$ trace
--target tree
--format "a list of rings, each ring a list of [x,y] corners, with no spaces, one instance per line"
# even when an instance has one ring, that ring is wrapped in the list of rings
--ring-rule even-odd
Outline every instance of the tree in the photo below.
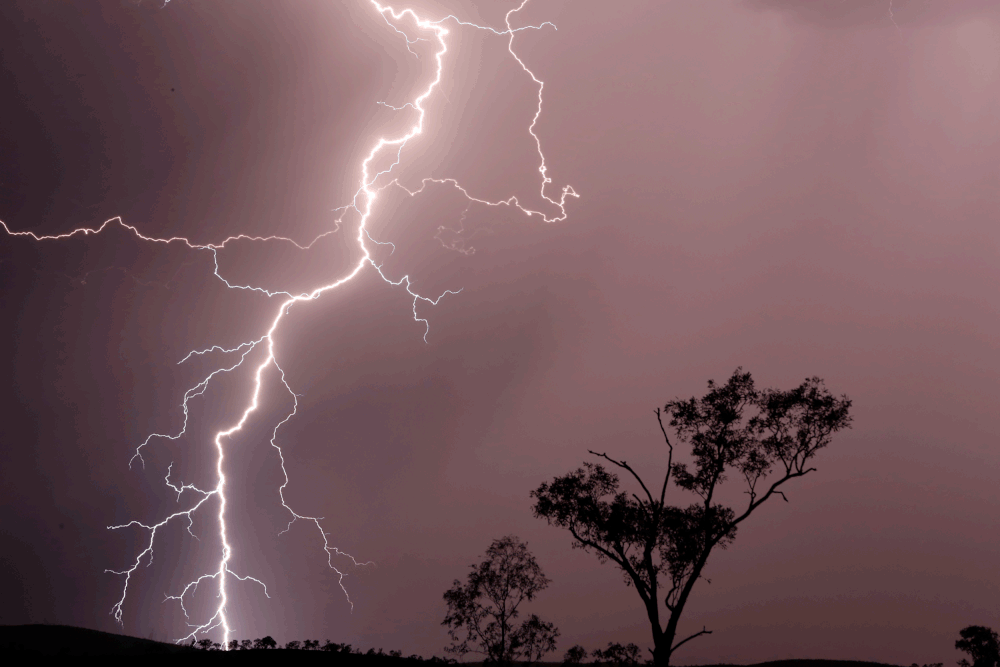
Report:
[[[624,646],[619,643],[609,643],[605,650],[595,649],[592,654],[597,663],[604,663],[618,667],[635,667],[639,664],[640,650],[636,644],[630,643]]]
[[[452,644],[444,650],[462,656],[470,652],[483,655],[485,662],[509,666],[516,660],[537,661],[546,653],[555,649],[555,641],[559,634],[553,624],[545,622],[533,614],[516,628],[513,623],[519,617],[521,603],[532,601],[537,593],[546,588],[549,582],[526,545],[513,536],[507,536],[493,541],[481,563],[473,564],[465,585],[456,579],[452,588],[443,594],[449,610],[442,624],[448,626]]]
[[[581,645],[578,644],[573,646],[565,652],[562,664],[566,666],[583,664],[587,656],[587,650]]]
[[[539,662],[544,654],[556,650],[556,639],[560,634],[553,624],[541,620],[533,613],[520,627],[514,634],[512,645],[515,653],[519,652],[522,659],[529,664]]]
[[[642,490],[631,494],[619,489],[619,477],[600,464],[587,462],[576,471],[542,484],[532,494],[534,515],[571,532],[574,547],[595,553],[601,562],[611,561],[622,571],[627,585],[634,586],[644,605],[653,632],[653,663],[658,667],[667,667],[674,652],[688,641],[711,632],[705,628],[677,642],[678,622],[713,548],[726,548],[734,539],[738,527],[765,502],[777,495],[788,501],[781,489],[786,482],[814,471],[809,465],[816,452],[828,444],[833,433],[849,426],[850,399],[830,395],[819,378],[810,378],[793,390],[756,389],[750,374],[738,369],[723,387],[709,381],[705,397],[671,401],[655,411],[667,450],[666,473],[657,495],[631,466],[604,453],[590,452],[631,476]],[[748,501],[737,510],[718,502],[719,487],[732,475],[743,480]],[[675,447],[664,425],[665,414],[678,443],[689,443],[694,467],[674,461]],[[683,507],[666,504],[666,495],[671,479],[677,490],[694,494],[697,502]],[[662,600],[667,612],[667,623],[661,626],[660,600],[661,576],[666,593]]]
[[[349,655],[353,653],[357,653],[357,651],[353,650],[351,644],[341,644],[333,643],[331,640],[327,639],[325,644],[321,648],[321,650],[343,655]]]
[[[987,627],[979,626],[968,626],[960,631],[961,639],[956,641],[955,648],[967,653],[974,661],[970,664],[964,657],[958,664],[962,667],[997,667],[1000,663],[1000,638],[996,632]]]

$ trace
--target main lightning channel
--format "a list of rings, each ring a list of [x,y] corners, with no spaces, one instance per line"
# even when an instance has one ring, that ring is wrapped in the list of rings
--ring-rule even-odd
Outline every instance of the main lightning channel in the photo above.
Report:
[[[435,20],[422,19],[412,8],[398,10],[370,0],[372,6],[392,29],[406,41],[406,49],[415,56],[412,46],[422,41],[437,41],[435,77],[420,95],[400,106],[384,105],[396,110],[410,109],[417,112],[417,120],[401,137],[379,137],[360,165],[361,183],[350,204],[344,207],[336,227],[321,234],[304,246],[287,237],[235,235],[215,244],[196,244],[183,237],[157,238],[147,236],[118,218],[111,218],[95,229],[81,228],[60,235],[37,235],[32,232],[16,232],[0,221],[9,236],[27,236],[38,242],[99,234],[115,222],[142,241],[165,244],[180,243],[191,249],[212,253],[215,276],[231,289],[250,290],[282,299],[265,334],[231,348],[216,346],[189,352],[178,364],[209,353],[235,354],[239,358],[232,364],[218,367],[184,393],[182,401],[183,421],[181,429],[175,434],[152,433],[137,447],[128,466],[138,461],[144,465],[142,450],[156,439],[178,440],[188,431],[188,401],[204,394],[217,376],[238,370],[257,347],[264,346],[265,356],[255,369],[251,399],[236,422],[215,434],[213,440],[216,450],[216,487],[209,489],[171,481],[172,462],[168,467],[165,482],[176,494],[178,503],[186,493],[197,497],[188,509],[172,513],[158,523],[148,524],[136,520],[108,527],[111,531],[137,527],[146,532],[147,542],[129,568],[106,571],[124,577],[121,596],[111,609],[116,621],[123,623],[123,611],[133,573],[144,563],[151,565],[157,531],[175,520],[187,519],[187,531],[193,538],[193,514],[212,498],[219,498],[217,519],[222,551],[217,569],[191,580],[178,594],[164,597],[178,603],[188,621],[190,632],[176,641],[182,642],[220,628],[225,646],[228,650],[232,629],[226,611],[228,600],[226,576],[260,585],[269,598],[266,586],[259,579],[234,572],[229,566],[233,553],[226,522],[225,440],[242,430],[251,415],[258,409],[265,371],[273,365],[292,400],[292,410],[274,426],[269,444],[277,450],[284,478],[279,490],[280,503],[292,516],[283,534],[299,519],[313,524],[320,534],[329,567],[337,573],[341,590],[354,608],[342,579],[347,575],[333,564],[334,556],[345,556],[356,566],[365,565],[330,544],[320,518],[296,513],[285,501],[284,491],[290,482],[283,452],[277,441],[279,429],[298,413],[298,399],[276,357],[275,336],[284,318],[295,304],[312,301],[354,279],[364,269],[370,265],[388,285],[403,287],[412,298],[413,319],[423,324],[426,343],[430,322],[418,314],[418,303],[437,305],[444,296],[457,294],[462,290],[446,290],[433,299],[415,292],[408,274],[393,281],[374,260],[366,239],[378,245],[392,245],[372,240],[367,227],[378,193],[393,185],[416,197],[430,183],[451,185],[472,203],[514,207],[529,217],[536,216],[549,223],[567,219],[566,198],[579,196],[570,186],[564,186],[558,199],[545,193],[551,180],[542,147],[535,128],[542,111],[544,84],[514,51],[515,33],[554,25],[548,22],[535,26],[513,27],[510,19],[530,2],[525,0],[505,14],[506,31],[470,23],[451,15]],[[508,51],[538,88],[537,106],[528,130],[535,143],[539,159],[540,197],[559,210],[554,216],[522,206],[514,196],[496,202],[472,196],[455,178],[423,178],[419,188],[410,190],[394,179],[378,185],[380,179],[391,175],[408,143],[423,132],[426,113],[424,102],[440,87],[449,31],[442,25],[448,21],[508,38]],[[218,251],[234,240],[287,242],[307,251],[320,239],[337,231],[348,209],[359,213],[356,239],[362,255],[347,274],[332,282],[299,294],[231,283],[219,272]],[[219,601],[213,614],[204,623],[191,623],[185,600],[196,591],[200,583],[210,579],[216,581]],[[387,168],[372,174],[372,161],[386,150],[395,151],[395,158]],[[412,38],[397,24],[408,17],[429,37]]]

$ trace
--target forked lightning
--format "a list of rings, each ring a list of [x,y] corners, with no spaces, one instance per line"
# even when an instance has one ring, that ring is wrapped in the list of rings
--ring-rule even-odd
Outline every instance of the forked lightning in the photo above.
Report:
[[[193,250],[209,252],[213,255],[214,275],[231,289],[252,290],[280,300],[267,330],[230,349],[217,346],[192,351],[178,363],[213,352],[231,356],[233,362],[216,368],[182,396],[183,424],[174,434],[153,433],[137,446],[128,466],[143,462],[143,450],[158,439],[178,440],[187,433],[190,399],[205,394],[214,378],[242,367],[251,352],[263,346],[264,357],[253,374],[253,392],[238,419],[214,435],[216,454],[216,487],[205,489],[171,480],[172,463],[166,471],[165,482],[176,494],[178,503],[189,497],[189,508],[170,514],[155,524],[135,520],[108,528],[112,530],[137,529],[145,534],[145,543],[132,563],[122,570],[106,570],[124,578],[121,595],[111,609],[116,620],[121,624],[132,576],[142,564],[151,565],[158,530],[173,522],[187,520],[187,530],[192,536],[193,515],[215,499],[222,552],[217,568],[194,579],[176,593],[165,598],[177,602],[188,619],[189,632],[177,641],[184,641],[218,629],[227,648],[233,629],[227,617],[227,577],[259,584],[267,595],[266,585],[257,578],[235,572],[229,567],[233,552],[226,523],[225,441],[241,430],[258,406],[266,369],[273,366],[292,401],[292,410],[274,426],[269,444],[276,449],[285,479],[277,491],[290,519],[282,534],[298,520],[313,523],[321,538],[329,567],[336,572],[345,597],[344,574],[333,562],[334,556],[345,556],[358,566],[361,562],[331,546],[321,518],[298,513],[287,504],[284,492],[289,483],[284,455],[277,441],[279,429],[297,414],[298,399],[275,356],[275,335],[291,308],[301,302],[313,301],[351,280],[367,267],[373,269],[390,285],[403,287],[412,298],[414,319],[424,325],[425,342],[430,322],[417,314],[418,302],[435,305],[446,295],[455,295],[461,290],[447,290],[433,299],[415,292],[408,275],[392,281],[372,257],[368,224],[377,195],[388,187],[402,188],[413,197],[422,192],[428,183],[451,185],[472,203],[516,208],[528,216],[539,216],[545,223],[566,220],[566,198],[578,196],[571,186],[564,186],[558,199],[547,195],[547,186],[551,183],[540,140],[534,129],[542,112],[544,84],[527,66],[513,49],[516,32],[555,26],[550,23],[514,28],[510,21],[530,0],[525,0],[505,14],[505,29],[500,30],[460,20],[452,15],[436,20],[421,18],[414,9],[397,10],[372,0],[371,5],[389,27],[406,41],[407,50],[417,57],[412,47],[421,41],[437,43],[435,76],[425,90],[411,100],[392,109],[416,111],[417,121],[400,137],[378,137],[360,166],[360,184],[350,204],[344,207],[337,228],[348,210],[359,214],[356,238],[361,257],[349,272],[333,282],[299,294],[267,290],[259,286],[233,284],[220,274],[216,252],[235,240],[288,242],[305,251],[319,239],[338,230],[328,230],[303,246],[286,237],[232,236],[216,244],[196,244],[183,237],[157,238],[144,235],[117,217],[106,221],[96,229],[82,228],[58,235],[37,235],[31,232],[14,232],[0,220],[8,235],[29,237],[36,241],[54,241],[95,234],[116,223],[143,241],[163,244],[182,243]],[[407,189],[390,175],[403,158],[403,148],[423,132],[426,113],[424,103],[440,87],[447,49],[448,21],[467,28],[488,31],[508,38],[508,51],[538,88],[537,107],[527,130],[537,146],[542,198],[554,208],[551,214],[526,208],[513,196],[503,201],[490,201],[475,197],[453,178],[423,178],[419,189]],[[185,601],[205,581],[213,579],[218,591],[218,605],[207,619],[191,620]],[[373,160],[387,152],[394,157],[389,167],[372,174]],[[418,36],[411,36],[406,30],[414,29]]]

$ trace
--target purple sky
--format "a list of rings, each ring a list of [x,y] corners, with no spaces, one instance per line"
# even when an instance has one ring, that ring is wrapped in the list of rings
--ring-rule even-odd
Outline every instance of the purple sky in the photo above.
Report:
[[[568,202],[569,219],[549,225],[505,207],[470,206],[454,189],[438,186],[413,199],[389,190],[372,213],[372,236],[397,245],[383,267],[393,279],[409,273],[421,294],[464,290],[420,311],[431,325],[425,344],[406,292],[366,270],[344,288],[294,309],[276,339],[280,363],[300,399],[299,414],[278,432],[292,483],[285,498],[303,513],[322,516],[333,545],[377,566],[348,571],[349,608],[310,525],[299,521],[285,536],[278,460],[267,439],[292,404],[272,372],[259,410],[226,451],[234,567],[267,583],[270,601],[252,584],[231,585],[230,619],[238,637],[315,638],[438,656],[447,642],[442,594],[496,538],[512,532],[526,541],[553,582],[531,609],[560,628],[559,655],[572,644],[652,643],[641,602],[615,569],[570,546],[569,534],[531,517],[529,491],[587,460],[587,449],[607,450],[656,478],[666,460],[653,410],[672,398],[703,394],[708,378],[724,381],[740,365],[763,387],[791,388],[813,374],[853,400],[854,424],[816,457],[817,469],[751,518],[729,550],[714,554],[682,621],[682,631],[714,630],[677,652],[675,663],[750,662],[793,657],[951,663],[959,628],[974,624],[1000,627],[998,441],[1000,190],[1000,10],[994,1],[894,0],[842,0],[626,3],[533,0],[514,23],[558,25],[518,35],[514,47],[546,86],[538,125],[555,196],[568,183],[582,196]],[[119,216],[146,235],[215,243],[233,234],[281,235],[305,242],[330,228],[359,183],[358,165],[380,133],[397,131],[408,117],[377,104],[403,104],[430,81],[430,44],[417,43],[418,60],[364,0],[255,3],[213,0],[57,2],[27,1],[0,4],[0,217],[12,230],[56,234]],[[162,481],[171,461],[175,481],[214,485],[213,433],[237,417],[248,396],[248,374],[233,374],[192,404],[187,438],[150,446],[144,470],[127,462],[146,434],[180,429],[180,396],[222,358],[176,365],[190,350],[257,338],[266,331],[277,301],[221,285],[208,252],[141,243],[118,227],[96,236],[46,244],[0,235],[0,343],[3,351],[0,558],[0,623],[64,623],[112,631],[121,578],[103,572],[134,560],[141,534],[105,528],[134,519],[152,522],[183,507]],[[476,198],[507,199],[557,215],[538,195],[537,155],[528,132],[538,90],[505,51],[507,40],[452,23],[441,93],[428,101],[427,131],[404,152],[399,178],[412,187],[424,176],[458,178]],[[124,633],[166,640],[185,633],[180,607],[162,599],[218,560],[213,509],[195,521],[196,542],[179,525],[162,535],[152,567],[141,569],[124,609]],[[278,243],[237,243],[219,253],[219,269],[232,281],[298,291],[339,277],[357,261],[354,217],[306,253]],[[511,2],[446,2],[413,4],[422,12],[500,26]],[[449,251],[436,236],[475,254]]]

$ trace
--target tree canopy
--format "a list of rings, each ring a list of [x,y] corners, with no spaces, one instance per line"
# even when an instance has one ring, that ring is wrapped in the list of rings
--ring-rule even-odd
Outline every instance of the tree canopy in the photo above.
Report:
[[[964,657],[959,663],[960,667],[997,667],[1000,663],[1000,638],[996,632],[987,627],[981,626],[967,626],[960,631],[960,639],[956,641],[955,648],[967,653],[973,660],[971,664]]]

